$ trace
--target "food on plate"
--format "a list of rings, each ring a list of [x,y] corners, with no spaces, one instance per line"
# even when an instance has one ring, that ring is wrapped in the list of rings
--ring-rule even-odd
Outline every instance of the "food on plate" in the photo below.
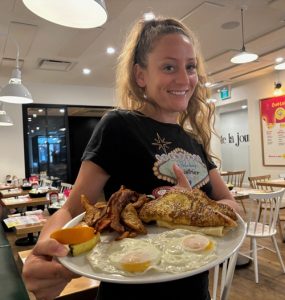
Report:
[[[90,204],[90,203],[87,197],[83,194],[80,199],[81,201],[82,206],[84,207],[85,211],[84,221],[87,225],[92,227],[102,216],[106,213],[107,207],[106,203],[102,202],[98,202],[95,204],[94,205]]]
[[[138,215],[138,210],[150,199],[145,195],[140,195],[134,191],[133,191],[122,186],[117,192],[113,193],[107,203],[99,202],[93,205],[89,202],[88,198],[84,195],[81,196],[81,202],[86,212],[85,216],[83,217],[83,221],[89,226],[94,227],[96,231],[101,232],[105,230],[117,231],[121,235],[116,239],[121,239],[127,237],[134,237],[138,234],[146,234],[146,230]]]
[[[147,230],[144,223],[148,223],[155,220],[158,226],[165,227],[172,229],[179,228],[187,229],[215,236],[222,236],[229,231],[229,229],[237,226],[237,216],[233,209],[227,205],[219,203],[207,197],[205,193],[197,188],[190,191],[181,189],[168,189],[165,193],[154,200],[144,195],[140,195],[133,191],[122,186],[117,192],[113,193],[107,203],[99,202],[93,205],[89,201],[85,195],[81,195],[81,202],[86,212],[82,222],[93,228],[94,227],[96,231],[101,232],[106,230],[119,232],[118,240],[128,237],[134,237],[140,234],[146,234]]]
[[[90,239],[82,243],[78,244],[73,244],[69,245],[70,253],[73,256],[77,256],[81,254],[90,251],[93,247],[97,246],[96,245],[100,240],[100,233],[97,233]]]
[[[134,239],[127,238],[119,241],[112,240],[99,243],[93,249],[87,256],[89,262],[96,272],[119,274],[127,276],[134,276],[151,271],[161,273],[179,273],[189,271],[200,267],[212,261],[217,257],[215,252],[216,242],[212,239],[203,235],[191,232],[190,230],[177,229],[170,231],[166,231],[162,233],[149,234],[140,238]]]
[[[171,229],[176,229],[181,228],[179,229],[184,229],[192,231],[197,232],[208,235],[213,236],[221,237],[225,235],[230,229],[224,226],[204,226],[204,227],[185,225],[179,224],[175,224],[168,222],[160,220],[159,219],[156,223],[159,227],[163,227]]]
[[[147,232],[146,228],[145,227],[139,217],[137,211],[135,207],[132,203],[128,203],[122,211],[121,214],[121,218],[124,223],[130,228],[137,232],[138,233],[142,234],[146,234]]]
[[[60,229],[52,233],[50,237],[55,239],[60,243],[69,245],[70,253],[71,255],[76,256],[92,249],[100,240],[100,232],[95,233],[94,228],[86,226],[75,226],[77,227],[66,228]]]
[[[143,222],[148,223],[152,221],[158,221],[161,225],[164,222],[175,225],[184,225],[202,227],[214,227],[218,226],[229,227],[236,227],[237,225],[236,221],[237,217],[233,209],[224,204],[220,204],[215,201],[208,198],[204,192],[198,189],[194,189],[190,191],[186,190],[171,190],[164,195],[156,199],[145,204],[140,211],[139,216]]]

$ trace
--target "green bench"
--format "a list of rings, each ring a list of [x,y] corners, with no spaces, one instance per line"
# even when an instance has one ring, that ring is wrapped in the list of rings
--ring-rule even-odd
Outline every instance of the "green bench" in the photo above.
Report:
[[[29,297],[23,281],[21,275],[18,270],[17,266],[14,259],[12,251],[2,226],[0,224],[0,280],[2,288],[1,289],[0,299],[11,300],[29,300]]]

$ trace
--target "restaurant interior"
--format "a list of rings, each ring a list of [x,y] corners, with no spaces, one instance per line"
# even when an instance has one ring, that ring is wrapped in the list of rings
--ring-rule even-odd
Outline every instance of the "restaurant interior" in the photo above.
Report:
[[[259,215],[265,216],[268,211],[277,211],[272,226],[276,229],[272,239],[264,238],[260,243],[263,248],[274,247],[277,254],[265,249],[258,251],[258,272],[256,265],[256,260],[243,255],[253,242],[248,227],[244,222],[244,235],[240,234],[233,243],[236,247],[228,256],[225,265],[225,283],[221,278],[223,260],[210,268],[210,289],[212,299],[285,299],[283,289],[285,282],[285,232],[285,193],[277,194],[285,185],[285,0],[178,0],[91,0],[103,14],[101,24],[79,25],[66,20],[64,24],[52,18],[60,9],[50,18],[42,15],[45,10],[44,3],[33,12],[29,4],[37,1],[15,0],[0,0],[0,212],[2,224],[0,242],[1,261],[0,280],[8,284],[4,299],[36,299],[33,294],[27,291],[21,276],[22,266],[47,218],[65,202],[74,183],[80,167],[81,157],[94,128],[104,114],[116,106],[115,85],[115,70],[119,53],[126,33],[138,18],[149,18],[160,15],[174,17],[182,21],[193,30],[197,37],[205,60],[208,81],[205,85],[212,94],[207,101],[215,107],[215,129],[217,134],[212,136],[211,145],[212,151],[220,160],[215,161],[221,175],[241,207],[240,216],[248,223],[251,215],[252,203],[260,203]],[[101,277],[84,276],[72,281],[57,299],[94,299]],[[18,217],[24,212],[27,219],[32,219],[32,212],[39,210],[44,215],[31,224],[8,225],[3,220],[7,218]],[[21,100],[11,100],[12,92],[9,88],[14,79],[26,93]],[[42,192],[41,197],[32,196],[30,190],[24,189],[25,185]],[[235,62],[242,54],[251,54],[249,61]],[[271,207],[273,198],[275,202],[271,210],[266,208],[265,202]],[[55,206],[51,206],[53,197],[58,197]],[[25,203],[26,196],[35,197]],[[262,199],[257,195],[264,193]],[[91,16],[92,22],[97,19]]]

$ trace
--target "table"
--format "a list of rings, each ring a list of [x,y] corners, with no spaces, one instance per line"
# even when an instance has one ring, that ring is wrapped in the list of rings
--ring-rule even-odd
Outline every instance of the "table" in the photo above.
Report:
[[[257,182],[256,184],[259,186],[276,187],[285,188],[285,179],[270,179],[272,180],[268,180],[263,182]]]
[[[5,190],[13,189],[17,187],[16,186],[9,184],[2,184],[4,183],[0,184],[0,191]]]
[[[88,293],[91,295],[90,299],[94,299],[95,298],[97,289],[100,283],[100,281],[99,281],[85,277],[81,277],[73,279],[66,285],[66,286],[61,293],[56,299],[60,299],[62,297],[63,299],[67,299],[68,295],[73,296],[72,299],[89,299],[86,294]],[[22,251],[18,252],[18,254],[20,258],[22,263],[24,264],[26,257],[30,254],[31,250],[25,250],[27,251]],[[78,296],[77,297],[74,295],[78,294]]]
[[[261,193],[262,191],[258,189],[246,188],[235,187],[231,192],[234,198],[237,200],[247,199],[251,193]]]
[[[0,204],[4,207],[8,209],[17,208],[21,208],[29,206],[33,206],[44,205],[49,204],[49,200],[45,197],[33,198],[28,197],[24,198],[9,197],[11,198],[1,198],[0,200]]]
[[[30,192],[26,190],[23,190],[19,188],[11,189],[11,188],[9,189],[5,189],[0,191],[0,198],[4,198],[15,197],[19,196],[26,195]]]
[[[20,238],[15,241],[15,244],[18,246],[22,246],[35,245],[37,241],[37,237],[34,236],[34,233],[37,233],[41,231],[43,227],[46,222],[47,218],[44,218],[46,219],[40,221],[39,223],[33,224],[19,225],[14,227],[16,235],[22,235],[27,234],[27,237]]]
[[[33,198],[28,197],[26,198],[17,198],[14,197],[10,198],[4,198],[0,199],[0,203],[3,207],[7,209],[18,208],[24,208],[28,206],[33,206],[44,205],[49,204],[49,200],[45,197]],[[37,242],[37,237],[34,237],[33,233],[35,232],[39,232],[42,228],[43,224],[40,223],[38,227],[33,227],[28,225],[26,225],[26,227],[15,228],[16,234],[27,234],[27,237],[17,239],[14,243],[18,246],[22,246],[33,245]],[[40,230],[35,231],[37,228]]]

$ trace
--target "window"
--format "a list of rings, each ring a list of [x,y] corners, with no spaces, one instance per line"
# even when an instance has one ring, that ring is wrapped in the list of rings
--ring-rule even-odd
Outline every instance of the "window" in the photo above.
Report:
[[[82,154],[94,128],[102,116],[111,107],[96,107],[76,106],[58,105],[36,104],[27,104],[23,106],[23,119],[25,154],[25,160],[26,176],[45,174],[55,181],[61,181],[68,182],[73,184],[75,180],[80,167]]]

